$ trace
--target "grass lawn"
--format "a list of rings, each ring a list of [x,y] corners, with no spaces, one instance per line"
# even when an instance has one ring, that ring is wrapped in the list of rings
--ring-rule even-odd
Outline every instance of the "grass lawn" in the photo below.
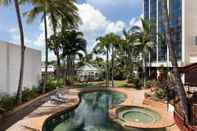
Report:
[[[104,81],[94,81],[96,82],[91,82],[85,83],[87,82],[79,83],[81,82],[76,82],[74,85],[81,87],[90,87],[88,86],[95,87],[100,87],[98,86],[103,87],[104,87],[106,82]],[[127,87],[128,85],[125,80],[116,80],[114,81],[115,87]],[[110,81],[109,85],[110,84],[111,87],[112,81]]]

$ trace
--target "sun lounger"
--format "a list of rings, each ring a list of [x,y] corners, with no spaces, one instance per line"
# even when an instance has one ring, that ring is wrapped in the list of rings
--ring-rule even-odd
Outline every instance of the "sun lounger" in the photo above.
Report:
[[[70,98],[66,95],[62,95],[61,93],[58,93],[57,96],[58,98],[64,100],[68,100]]]
[[[51,96],[50,98],[50,102],[56,104],[61,104],[66,103],[70,100],[68,98],[64,97],[63,98],[60,94],[59,96],[55,95],[56,96]]]

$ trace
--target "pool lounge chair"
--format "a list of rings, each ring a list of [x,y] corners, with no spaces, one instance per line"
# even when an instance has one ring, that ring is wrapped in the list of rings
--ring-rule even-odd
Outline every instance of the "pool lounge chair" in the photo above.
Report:
[[[63,93],[58,93],[57,96],[57,98],[64,100],[68,100],[70,98],[66,95],[61,94]]]
[[[57,96],[59,95],[55,95],[50,97],[50,102],[54,104],[63,104],[68,102],[70,100],[68,98],[64,98],[60,96],[62,95]]]

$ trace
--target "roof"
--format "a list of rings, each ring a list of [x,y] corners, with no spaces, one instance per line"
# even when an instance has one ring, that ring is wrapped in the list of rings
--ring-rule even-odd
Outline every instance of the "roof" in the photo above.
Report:
[[[85,64],[87,65],[82,66],[78,69],[76,70],[85,71],[98,71],[99,69],[90,64]]]
[[[49,73],[50,72],[54,72],[55,71],[55,67],[50,65],[49,65],[47,69]],[[43,65],[41,68],[41,72],[45,72],[45,67]]]
[[[197,63],[194,63],[187,65],[183,67],[180,67],[179,71],[182,73],[193,72],[191,71],[197,70]]]

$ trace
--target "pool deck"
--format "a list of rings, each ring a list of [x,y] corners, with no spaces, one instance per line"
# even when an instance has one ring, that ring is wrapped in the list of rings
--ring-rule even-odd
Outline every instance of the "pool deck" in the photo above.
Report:
[[[5,131],[42,131],[42,127],[46,119],[53,115],[66,109],[73,108],[77,106],[79,104],[80,100],[79,95],[80,93],[91,92],[101,90],[109,90],[118,92],[123,93],[127,95],[127,99],[122,103],[119,105],[124,106],[130,106],[134,105],[147,107],[153,109],[157,111],[161,114],[164,119],[161,124],[167,125],[171,125],[174,123],[173,116],[173,115],[166,112],[165,104],[158,104],[153,102],[154,106],[150,104],[144,103],[144,93],[148,91],[146,90],[137,90],[129,88],[90,88],[92,89],[85,88],[81,89],[80,88],[76,89],[65,89],[64,91],[65,95],[70,99],[67,103],[58,105],[54,104],[49,101],[45,103],[28,115],[21,120],[20,120]],[[176,126],[172,126],[172,127],[167,128],[167,131],[180,131]],[[111,118],[115,115],[113,111],[115,111],[115,108],[113,108],[109,111],[110,113],[110,118]],[[128,123],[130,127],[130,124]],[[143,126],[145,125],[140,125]]]

